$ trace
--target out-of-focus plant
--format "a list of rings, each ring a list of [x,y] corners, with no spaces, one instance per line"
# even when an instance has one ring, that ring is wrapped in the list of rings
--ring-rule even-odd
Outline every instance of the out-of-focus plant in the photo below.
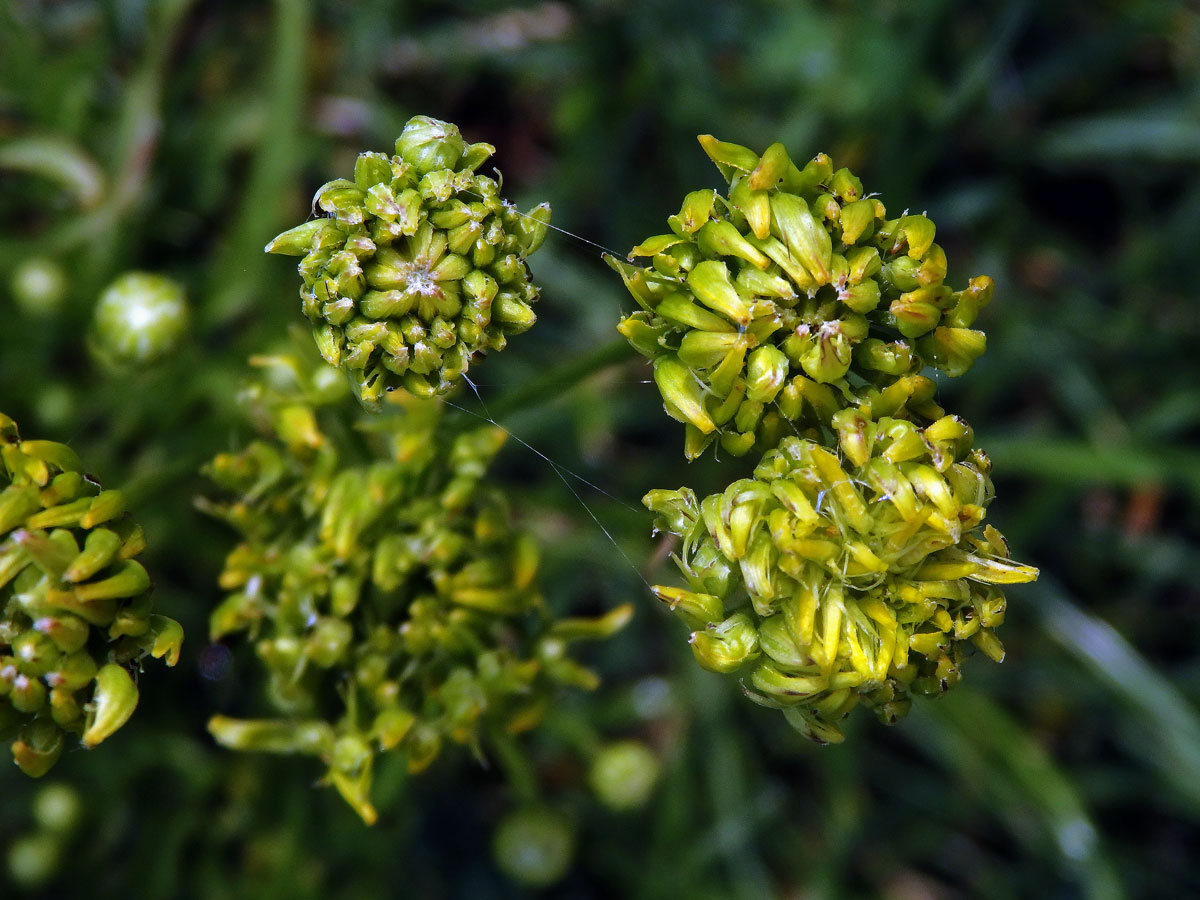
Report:
[[[378,817],[369,798],[375,754],[403,752],[410,772],[422,771],[436,759],[445,742],[466,745],[481,754],[490,734],[518,734],[538,725],[560,686],[594,689],[599,678],[566,655],[572,640],[607,638],[625,623],[631,608],[622,605],[599,619],[556,619],[548,614],[536,587],[539,550],[533,538],[512,526],[508,500],[487,478],[490,461],[504,443],[505,433],[491,426],[455,433],[444,428],[442,402],[397,392],[388,395],[387,411],[346,431],[345,393],[332,368],[298,353],[256,358],[263,377],[246,392],[247,406],[263,435],[239,452],[218,455],[206,470],[221,492],[201,505],[231,525],[243,539],[227,558],[219,583],[230,595],[212,612],[210,629],[213,640],[245,632],[268,675],[269,699],[283,717],[266,721],[214,717],[208,726],[218,741],[234,749],[317,755],[327,767],[327,779],[369,824]]]
[[[93,748],[123,726],[135,710],[139,692],[131,674],[146,655],[164,659],[171,667],[178,662],[183,634],[178,621],[152,613],[150,576],[136,558],[145,548],[144,532],[126,513],[122,492],[103,489],[85,470],[71,447],[47,440],[21,440],[15,422],[0,412],[0,738],[12,738],[12,758],[26,774],[38,778],[50,770],[65,750],[67,733],[79,734],[84,747]]]

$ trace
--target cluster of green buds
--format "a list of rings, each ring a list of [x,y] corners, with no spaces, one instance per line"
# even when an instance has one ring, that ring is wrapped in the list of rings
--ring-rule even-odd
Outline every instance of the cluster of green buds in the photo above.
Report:
[[[448,742],[480,749],[493,729],[513,735],[536,726],[562,685],[593,689],[598,677],[566,653],[571,640],[607,637],[622,625],[632,610],[626,605],[599,619],[554,619],[536,589],[539,550],[531,537],[513,527],[503,493],[487,479],[488,467],[506,434],[495,427],[453,431],[443,419],[444,403],[399,392],[389,394],[384,412],[365,418],[355,433],[345,430],[331,368],[290,355],[257,358],[267,378],[248,393],[252,413],[265,435],[239,452],[218,455],[206,469],[223,494],[200,504],[232,525],[243,538],[228,556],[219,584],[229,594],[210,616],[213,640],[241,632],[251,638],[269,679],[269,696],[279,718],[246,720],[217,716],[209,725],[217,740],[234,749],[311,754],[326,765],[327,779],[368,824],[377,818],[370,796],[373,763],[379,752],[400,752],[413,773],[430,765]]]
[[[685,456],[693,460],[715,441],[734,457],[756,450],[763,454],[754,474],[699,502],[691,489],[650,491],[643,502],[657,514],[656,528],[679,539],[677,562],[688,588],[656,586],[653,591],[690,627],[693,655],[704,669],[744,673],[743,688],[752,701],[781,710],[794,727],[817,742],[841,741],[840,720],[861,703],[892,724],[909,709],[912,694],[936,696],[957,682],[968,643],[999,662],[1004,652],[993,630],[1003,621],[1005,601],[1000,585],[1032,581],[1038,570],[1012,561],[1003,535],[982,520],[993,495],[989,461],[966,422],[939,406],[926,367],[961,376],[986,348],[985,335],[971,326],[993,292],[991,278],[975,277],[960,291],[946,285],[947,261],[926,215],[892,217],[851,172],[821,154],[799,168],[777,142],[761,155],[705,135],[699,141],[729,184],[727,196],[708,189],[688,194],[678,215],[668,218],[673,233],[644,240],[630,255],[651,259],[645,268],[609,258],[641,308],[621,321],[619,331],[652,362],[667,413],[685,424]]]
[[[655,526],[681,538],[677,562],[690,588],[656,587],[654,592],[690,626],[693,655],[702,667],[719,673],[748,669],[744,690],[753,701],[781,710],[801,732],[822,743],[842,740],[837,722],[861,702],[890,725],[908,711],[911,693],[936,696],[958,682],[966,641],[999,662],[1005,653],[993,630],[1004,619],[1005,599],[999,585],[1032,581],[1038,570],[1012,561],[1003,535],[982,520],[993,494],[988,456],[972,445],[971,429],[959,418],[947,415],[922,429],[905,420],[885,417],[874,423],[851,409],[837,416],[838,448],[791,436],[765,455],[752,475],[699,502],[690,489],[652,491],[643,501],[659,515]]]
[[[685,424],[685,456],[695,458],[719,437],[720,447],[734,456],[773,448],[783,435],[816,425],[837,392],[873,418],[900,415],[924,423],[942,415],[932,402],[934,383],[919,373],[928,365],[954,377],[966,371],[986,347],[984,333],[971,328],[979,311],[992,297],[992,279],[976,276],[960,291],[946,285],[947,255],[934,241],[935,225],[925,216],[905,213],[890,220],[880,200],[864,193],[860,179],[820,153],[800,169],[778,142],[761,154],[705,135],[699,141],[730,185],[727,196],[710,189],[688,193],[678,214],[668,218],[672,233],[651,237],[632,250],[629,258],[649,258],[651,264],[640,267],[608,257],[641,309],[623,319],[618,328],[637,350],[654,360],[654,377],[670,415]]]
[[[445,393],[464,375],[474,354],[503,349],[509,336],[527,330],[536,320],[531,307],[538,297],[525,260],[544,240],[551,211],[545,202],[523,214],[500,196],[501,184],[476,171],[496,150],[487,143],[466,143],[455,125],[420,115],[408,121],[391,155],[368,151],[357,158],[353,180],[339,179],[325,184],[315,193],[314,208],[321,216],[281,234],[266,246],[267,252],[304,257],[300,263],[302,305],[324,360],[346,370],[363,404],[375,409],[386,391],[400,387],[422,398]]]
[[[80,733],[84,747],[93,748],[123,726],[135,709],[139,694],[130,672],[146,654],[176,664],[183,636],[179,623],[152,612],[149,575],[134,558],[146,547],[143,532],[125,513],[125,501],[120,491],[104,490],[83,469],[77,454],[65,444],[38,440],[21,440],[14,421],[0,413],[0,737],[10,740],[15,763],[27,774],[36,778],[48,772],[63,752],[66,733]]]

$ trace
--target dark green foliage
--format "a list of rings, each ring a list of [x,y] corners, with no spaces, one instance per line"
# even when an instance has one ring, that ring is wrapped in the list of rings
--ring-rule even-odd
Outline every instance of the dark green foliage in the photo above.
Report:
[[[512,808],[551,809],[573,828],[575,860],[555,897],[1191,898],[1200,888],[1189,848],[1200,842],[1200,593],[1194,568],[1200,536],[1200,403],[1194,248],[1200,245],[1200,137],[1195,86],[1200,75],[1200,16],[1170,0],[742,2],[317,2],[233,3],[7,0],[0,11],[0,407],[30,435],[68,443],[125,496],[147,535],[156,609],[192,634],[178,667],[143,680],[138,713],[96,753],[65,753],[47,781],[0,769],[0,893],[39,896],[320,898],[525,896],[494,863],[492,833]],[[623,253],[662,224],[696,186],[724,187],[694,139],[708,133],[756,149],[780,139],[795,160],[824,149],[899,212],[929,213],[958,283],[977,272],[994,277],[997,300],[979,315],[989,350],[961,380],[938,379],[938,403],[967,417],[996,466],[998,502],[989,510],[1020,558],[1042,568],[1042,582],[1010,592],[1003,665],[971,664],[969,680],[888,730],[860,716],[838,748],[810,747],[777,716],[743,702],[726,680],[695,669],[678,624],[660,609],[626,556],[655,581],[671,577],[637,500],[650,488],[688,483],[702,497],[730,483],[727,457],[685,464],[646,365],[609,348],[633,302],[594,248],[551,234],[530,265],[541,288],[537,326],[470,374],[491,414],[523,440],[608,491],[598,495],[565,474],[621,548],[610,544],[549,464],[510,440],[493,465],[521,523],[542,541],[541,585],[554,615],[595,615],[631,599],[639,611],[622,636],[579,653],[605,682],[596,694],[563,696],[520,754],[494,748],[485,768],[459,754],[411,780],[394,758],[373,772],[380,823],[367,830],[333,792],[313,789],[311,760],[237,755],[215,746],[203,726],[212,712],[266,716],[252,655],[201,639],[222,594],[214,578],[233,542],[224,526],[192,511],[202,461],[250,444],[234,400],[251,354],[266,352],[298,318],[294,269],[261,247],[307,215],[313,192],[368,147],[387,147],[417,113],[458,123],[466,141],[494,143],[505,194],[523,209],[547,199],[558,225]],[[191,332],[156,368],[112,374],[90,361],[85,341],[100,291],[128,270],[159,272],[185,287]],[[663,762],[659,783],[640,811],[611,811],[591,794],[588,762],[604,744],[632,737],[650,746]],[[466,430],[488,413],[464,391],[446,417]],[[45,790],[66,785],[82,807],[55,820]]]

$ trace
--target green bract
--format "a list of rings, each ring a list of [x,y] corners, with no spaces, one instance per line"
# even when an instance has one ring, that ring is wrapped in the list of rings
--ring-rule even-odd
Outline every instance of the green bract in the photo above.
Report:
[[[964,373],[985,348],[984,333],[971,328],[978,311],[992,296],[992,279],[978,276],[960,291],[946,285],[947,256],[934,241],[934,224],[922,214],[889,218],[881,201],[864,194],[860,180],[822,154],[798,168],[778,142],[760,154],[704,135],[699,140],[730,185],[725,196],[711,189],[688,193],[678,214],[667,219],[672,233],[646,239],[629,254],[651,260],[644,268],[608,258],[641,308],[621,322],[618,328],[640,352],[654,359],[654,377],[670,415],[686,424],[685,455],[694,459],[719,436],[722,449],[734,455],[771,449],[783,435],[816,424],[835,392],[873,417],[901,415],[923,424],[942,415],[930,402],[934,384],[919,374],[928,365],[954,376]]]
[[[631,609],[623,606],[600,620],[552,619],[535,586],[539,552],[531,537],[513,528],[504,496],[487,478],[487,467],[505,439],[494,426],[451,434],[441,422],[444,404],[399,392],[389,395],[388,409],[349,434],[337,413],[338,391],[327,366],[287,355],[255,359],[267,378],[248,393],[252,413],[265,435],[239,452],[219,455],[206,469],[223,494],[201,504],[238,530],[243,541],[229,553],[219,584],[230,594],[210,617],[213,639],[245,631],[269,676],[270,698],[283,717],[264,721],[214,717],[209,727],[220,742],[237,749],[308,753],[322,759],[331,782],[368,824],[377,818],[369,797],[373,760],[378,752],[403,752],[411,772],[427,767],[446,742],[477,746],[492,728],[516,733],[537,725],[560,685],[592,688],[597,677],[566,655],[567,642],[582,637],[606,637],[623,624]]]
[[[370,152],[359,155],[352,180],[336,179],[317,190],[313,209],[323,215],[277,236],[265,250],[300,257],[302,310],[313,324],[314,336],[324,360],[347,371],[363,404],[375,409],[385,391],[401,387],[422,398],[447,392],[466,373],[473,354],[503,349],[509,335],[527,330],[536,319],[531,307],[539,295],[524,261],[543,241],[551,211],[545,202],[524,215],[500,196],[498,181],[475,172],[495,151],[491,144],[466,144],[455,125],[419,115],[408,122],[396,144],[394,155]]]
[[[139,693],[129,673],[143,656],[165,657],[168,665],[177,663],[183,634],[178,622],[151,612],[149,575],[134,558],[145,546],[143,531],[126,516],[123,498],[119,491],[104,490],[84,473],[76,453],[64,444],[45,441],[21,441],[14,421],[0,413],[0,737],[13,738],[12,752],[17,765],[30,776],[42,776],[55,764],[65,745],[65,732],[79,733],[85,746],[94,747],[122,726],[135,709]]]
[[[842,740],[836,722],[861,702],[891,724],[908,710],[910,693],[937,695],[957,682],[965,641],[999,661],[1004,653],[992,629],[1003,621],[1005,599],[998,585],[1032,581],[1038,570],[1012,562],[1002,534],[981,522],[993,494],[988,457],[972,445],[972,432],[958,417],[946,416],[922,429],[907,421],[885,417],[874,423],[852,411],[839,417],[837,451],[793,436],[765,455],[753,475],[698,503],[692,490],[652,491],[643,501],[659,515],[655,526],[682,539],[677,562],[691,589],[656,586],[655,591],[691,628],[692,652],[703,667],[720,672],[745,671],[744,689],[751,700],[780,709],[800,731],[821,742]]]

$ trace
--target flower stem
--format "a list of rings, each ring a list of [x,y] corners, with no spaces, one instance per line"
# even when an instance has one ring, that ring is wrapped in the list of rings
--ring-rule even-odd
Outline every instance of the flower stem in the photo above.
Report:
[[[603,345],[588,354],[550,369],[542,376],[531,380],[520,387],[506,394],[490,405],[491,416],[497,421],[527,408],[537,406],[568,391],[596,372],[633,358],[636,352],[625,340],[619,339]]]
[[[496,762],[521,803],[531,805],[538,801],[540,793],[534,768],[529,758],[512,736],[499,727],[491,729],[489,734],[490,742]]]

